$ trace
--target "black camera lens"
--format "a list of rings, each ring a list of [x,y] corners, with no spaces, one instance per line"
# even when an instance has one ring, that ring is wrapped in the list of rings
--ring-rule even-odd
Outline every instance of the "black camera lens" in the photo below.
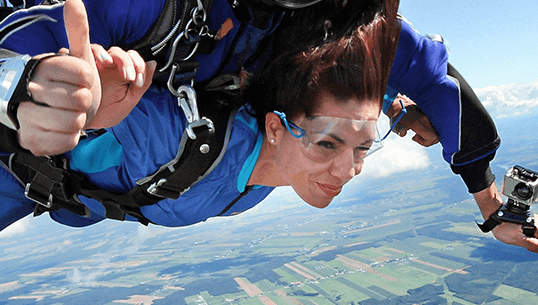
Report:
[[[517,197],[522,200],[527,200],[531,198],[533,193],[531,188],[526,184],[521,182],[522,183],[518,183],[514,188],[513,194]]]

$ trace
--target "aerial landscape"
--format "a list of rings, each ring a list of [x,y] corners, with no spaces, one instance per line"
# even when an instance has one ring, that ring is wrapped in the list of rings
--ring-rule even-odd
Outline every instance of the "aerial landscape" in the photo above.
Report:
[[[475,223],[482,221],[478,208],[460,180],[440,158],[440,147],[427,149],[429,166],[383,177],[362,179],[351,185],[328,208],[321,210],[309,207],[288,190],[277,192],[256,208],[234,217],[209,220],[200,224],[183,228],[145,227],[135,223],[108,221],[82,229],[64,227],[54,223],[46,216],[24,219],[29,222],[27,232],[0,237],[0,304],[205,304],[496,304],[538,304],[538,295],[536,255],[518,247],[506,245],[479,231]],[[534,170],[538,168],[535,152],[538,148],[538,142],[523,130],[537,124],[535,119],[523,126],[507,119],[497,125],[508,133],[493,165],[499,187],[507,168],[517,163]]]

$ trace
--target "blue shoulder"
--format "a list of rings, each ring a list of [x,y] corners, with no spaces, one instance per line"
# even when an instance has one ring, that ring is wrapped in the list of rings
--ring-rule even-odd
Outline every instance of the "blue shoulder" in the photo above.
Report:
[[[433,84],[446,77],[448,58],[448,53],[444,44],[421,35],[406,21],[401,21],[402,27],[398,47],[389,78],[389,86],[397,91],[406,95],[413,99],[419,96],[425,91],[430,88]]]
[[[126,45],[141,40],[157,20],[164,6],[165,0],[84,0],[86,7],[90,29],[91,42],[100,44],[107,48],[114,45]],[[63,47],[68,47],[63,15],[63,3],[53,5],[40,5],[25,9],[19,10],[5,19],[0,24],[0,47],[22,54],[35,55],[48,52],[56,52]]]

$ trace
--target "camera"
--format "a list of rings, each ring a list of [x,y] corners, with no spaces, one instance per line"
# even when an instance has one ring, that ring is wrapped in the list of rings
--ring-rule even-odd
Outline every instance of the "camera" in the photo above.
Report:
[[[509,201],[513,201],[512,203],[520,208],[527,209],[534,203],[538,202],[538,173],[518,165],[515,165],[507,171],[504,177],[502,188],[502,194],[508,197]]]
[[[496,212],[490,215],[488,219],[482,224],[476,223],[484,233],[489,232],[499,224],[506,222],[520,224],[524,235],[528,237],[534,237],[537,229],[534,223],[534,213],[530,210],[530,206],[534,203],[538,202],[538,173],[518,165],[516,165],[507,171],[504,177],[502,188],[502,194],[508,197],[507,203],[500,206]]]

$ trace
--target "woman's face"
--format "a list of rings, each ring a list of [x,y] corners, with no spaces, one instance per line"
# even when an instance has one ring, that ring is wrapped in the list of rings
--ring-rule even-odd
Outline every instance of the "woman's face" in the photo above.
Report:
[[[296,138],[286,131],[283,134],[276,153],[277,166],[284,183],[292,186],[296,193],[305,201],[315,207],[324,208],[340,193],[343,186],[356,175],[361,172],[363,159],[374,138],[375,126],[380,113],[380,105],[378,101],[360,101],[354,98],[344,101],[339,101],[332,95],[323,91],[319,93],[316,105],[320,105],[312,112],[312,117],[321,117],[317,123],[316,119],[307,118],[303,115],[290,121],[298,126],[307,130],[308,137]],[[330,122],[334,121],[339,123],[331,125],[324,122]]]

